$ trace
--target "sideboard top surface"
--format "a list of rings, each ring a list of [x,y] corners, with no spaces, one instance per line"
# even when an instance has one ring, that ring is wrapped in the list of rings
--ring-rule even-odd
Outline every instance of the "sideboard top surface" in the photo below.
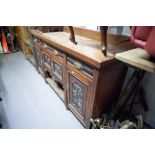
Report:
[[[49,44],[64,51],[65,52],[82,60],[94,66],[99,69],[100,69],[106,65],[108,63],[110,63],[116,61],[114,57],[116,53],[117,53],[129,50],[134,48],[134,46],[129,42],[131,41],[126,41],[127,39],[127,37],[125,41],[121,41],[119,44],[118,42],[115,44],[108,44],[108,49],[107,51],[108,55],[106,58],[104,55],[101,51],[101,46],[99,41],[85,37],[77,35],[74,37],[76,37],[77,45],[76,45],[69,40],[70,34],[67,32],[57,32],[43,33],[39,31],[33,30],[31,30],[31,33],[35,36],[43,40]]]

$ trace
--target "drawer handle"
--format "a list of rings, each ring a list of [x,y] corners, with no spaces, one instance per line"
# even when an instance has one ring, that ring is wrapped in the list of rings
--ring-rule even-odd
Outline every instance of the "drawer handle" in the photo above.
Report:
[[[44,44],[44,48],[47,48],[47,46],[48,45]]]
[[[76,61],[74,62],[74,66],[78,69],[82,69],[82,64]]]
[[[37,42],[37,39],[34,39],[34,42]]]
[[[55,50],[53,51],[56,56],[60,55],[59,54],[57,50]]]

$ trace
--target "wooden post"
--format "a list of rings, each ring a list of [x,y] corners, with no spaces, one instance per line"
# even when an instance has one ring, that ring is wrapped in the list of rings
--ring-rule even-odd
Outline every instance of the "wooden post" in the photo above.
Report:
[[[74,44],[78,44],[77,43],[75,40],[75,36],[73,26],[67,26],[69,27],[70,35],[70,39]]]
[[[107,51],[106,53],[107,49],[107,34],[108,26],[100,26],[101,42],[101,49],[104,55],[107,56]]]

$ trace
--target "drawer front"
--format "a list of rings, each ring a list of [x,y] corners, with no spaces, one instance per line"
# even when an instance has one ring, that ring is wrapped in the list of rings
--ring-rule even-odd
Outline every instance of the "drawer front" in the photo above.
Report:
[[[93,77],[93,69],[91,67],[84,63],[80,61],[79,61],[76,59],[70,56],[67,56],[67,64],[72,66],[73,67],[77,70],[84,74],[85,75],[92,79]]]
[[[42,40],[37,38],[33,38],[33,43],[41,45],[43,45],[43,44]]]
[[[49,51],[49,47],[48,49],[49,46],[45,44],[43,45],[39,45],[41,44],[37,45],[40,46],[40,47],[43,51],[49,55],[50,55],[51,58],[56,60],[57,61],[61,62],[62,64],[64,61],[64,53],[60,52],[60,51],[55,49],[50,46],[51,47]]]
[[[62,59],[64,58],[64,53],[57,49],[52,47],[52,46],[47,45],[46,48],[54,55]]]

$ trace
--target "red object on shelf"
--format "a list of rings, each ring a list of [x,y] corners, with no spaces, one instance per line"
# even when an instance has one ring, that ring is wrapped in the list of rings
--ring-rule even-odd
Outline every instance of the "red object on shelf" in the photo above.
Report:
[[[132,29],[131,41],[136,45],[141,48],[145,49],[151,56],[155,57],[155,26],[132,26],[132,27],[131,31]]]
[[[2,43],[3,53],[7,54],[10,53],[9,49],[8,48],[6,37],[4,31],[2,33]]]

